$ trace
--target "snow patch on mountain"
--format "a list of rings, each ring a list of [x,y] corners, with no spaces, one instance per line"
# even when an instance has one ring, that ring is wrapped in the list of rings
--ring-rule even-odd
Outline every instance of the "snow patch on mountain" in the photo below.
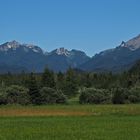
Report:
[[[70,53],[67,49],[63,48],[59,48],[56,50],[56,54],[61,55],[63,55],[68,56]]]
[[[25,52],[29,52],[31,50],[36,53],[43,53],[42,49],[40,47],[30,44],[21,44],[18,42],[14,40],[15,41],[8,42],[4,44],[0,45],[0,51],[2,51],[6,52],[10,50],[14,50],[14,51],[18,49],[19,48],[23,48],[23,49]]]

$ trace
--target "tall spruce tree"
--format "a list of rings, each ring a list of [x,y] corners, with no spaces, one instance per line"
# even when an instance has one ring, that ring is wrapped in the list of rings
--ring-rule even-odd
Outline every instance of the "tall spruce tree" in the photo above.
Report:
[[[57,89],[63,90],[64,86],[65,78],[63,73],[61,72],[60,71],[57,75],[57,80],[56,85]]]
[[[78,92],[77,82],[76,75],[73,69],[71,68],[69,68],[66,73],[65,84],[64,82],[64,87],[63,91],[65,95],[67,95],[69,97],[75,96]]]
[[[30,98],[32,104],[36,104],[39,105],[41,100],[40,98],[41,98],[39,91],[39,89],[37,83],[36,78],[34,74],[35,73],[31,73],[29,76],[28,83],[29,92]]]
[[[47,68],[46,68],[43,73],[42,75],[42,79],[41,82],[43,87],[46,87],[55,88],[56,84],[55,83],[55,77],[53,71],[52,71]]]

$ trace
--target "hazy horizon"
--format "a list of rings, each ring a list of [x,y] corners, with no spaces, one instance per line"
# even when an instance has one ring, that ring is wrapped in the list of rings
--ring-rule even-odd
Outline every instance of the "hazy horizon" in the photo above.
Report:
[[[32,0],[14,0],[10,1],[6,0],[0,0],[0,15],[1,19],[0,26],[0,44],[12,40],[16,40],[22,43],[26,43],[38,45],[40,47],[44,50],[49,52],[57,48],[63,47],[69,50],[74,49],[85,51],[87,55],[92,56],[97,53],[106,49],[113,48],[120,44],[122,40],[126,41],[140,34],[139,27],[140,23],[139,16],[140,11],[139,7],[140,1],[136,0],[120,0],[116,1],[108,0],[104,1],[100,0],[79,0],[75,1],[73,0],[69,1],[61,0],[58,1],[54,0],[45,0],[47,1],[39,0],[34,1]]]

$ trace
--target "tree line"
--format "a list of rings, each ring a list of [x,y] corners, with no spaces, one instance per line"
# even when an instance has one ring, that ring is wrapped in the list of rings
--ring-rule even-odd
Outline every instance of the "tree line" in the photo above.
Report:
[[[106,73],[85,72],[75,69],[70,68],[64,73],[61,72],[55,73],[47,68],[46,68],[43,73],[39,74],[33,73],[27,73],[23,72],[20,74],[14,74],[10,73],[10,72],[6,74],[0,75],[0,104],[19,104],[23,105],[32,104],[36,105],[49,104],[58,104],[67,103],[68,100],[76,96],[79,96],[79,103],[84,104],[95,104],[112,103],[117,104],[132,103],[136,103],[140,102],[140,74],[139,70],[135,71],[133,69],[129,71],[117,74],[114,74],[110,72]]]

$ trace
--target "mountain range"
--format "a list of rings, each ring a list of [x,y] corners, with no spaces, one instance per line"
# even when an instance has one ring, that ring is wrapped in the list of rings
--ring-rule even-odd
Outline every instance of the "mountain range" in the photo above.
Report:
[[[35,45],[26,44],[22,44],[14,40],[14,41],[3,43],[5,44],[0,45],[0,73],[4,73],[9,71],[11,72],[15,72],[15,73],[23,71],[23,70],[27,72],[35,71],[36,72],[42,72],[46,66],[47,67],[50,69],[51,69],[56,72],[60,71],[64,72],[65,71],[70,67],[75,68],[90,60],[90,57],[88,56],[83,52],[78,50],[74,50],[68,51],[67,49],[63,48],[59,48],[50,52],[45,52],[39,47]]]
[[[70,50],[70,51],[64,48],[59,48],[54,50],[50,52],[45,52],[39,47],[35,45],[27,44],[22,44],[14,40],[14,41],[4,43],[4,44],[0,45],[0,73],[6,73],[9,71],[15,73],[21,72],[22,71],[29,72],[33,71],[38,72],[42,72],[46,66],[47,67],[56,72],[60,71],[64,72],[70,67],[78,69],[85,71],[104,72],[109,71],[116,72],[120,72],[126,70],[127,70],[133,66],[140,58],[140,35],[138,35],[138,36],[126,42],[122,41],[122,43],[116,47],[114,48],[103,51],[98,54],[94,55],[93,57],[89,57],[85,52],[78,50]]]
[[[89,61],[84,64],[81,65],[80,68],[87,71],[104,72],[106,71],[119,72],[126,70],[127,70],[133,66],[140,58],[140,35],[138,35],[138,36],[126,42],[122,41],[122,43],[118,46],[115,48],[106,50],[99,53],[92,57]]]

